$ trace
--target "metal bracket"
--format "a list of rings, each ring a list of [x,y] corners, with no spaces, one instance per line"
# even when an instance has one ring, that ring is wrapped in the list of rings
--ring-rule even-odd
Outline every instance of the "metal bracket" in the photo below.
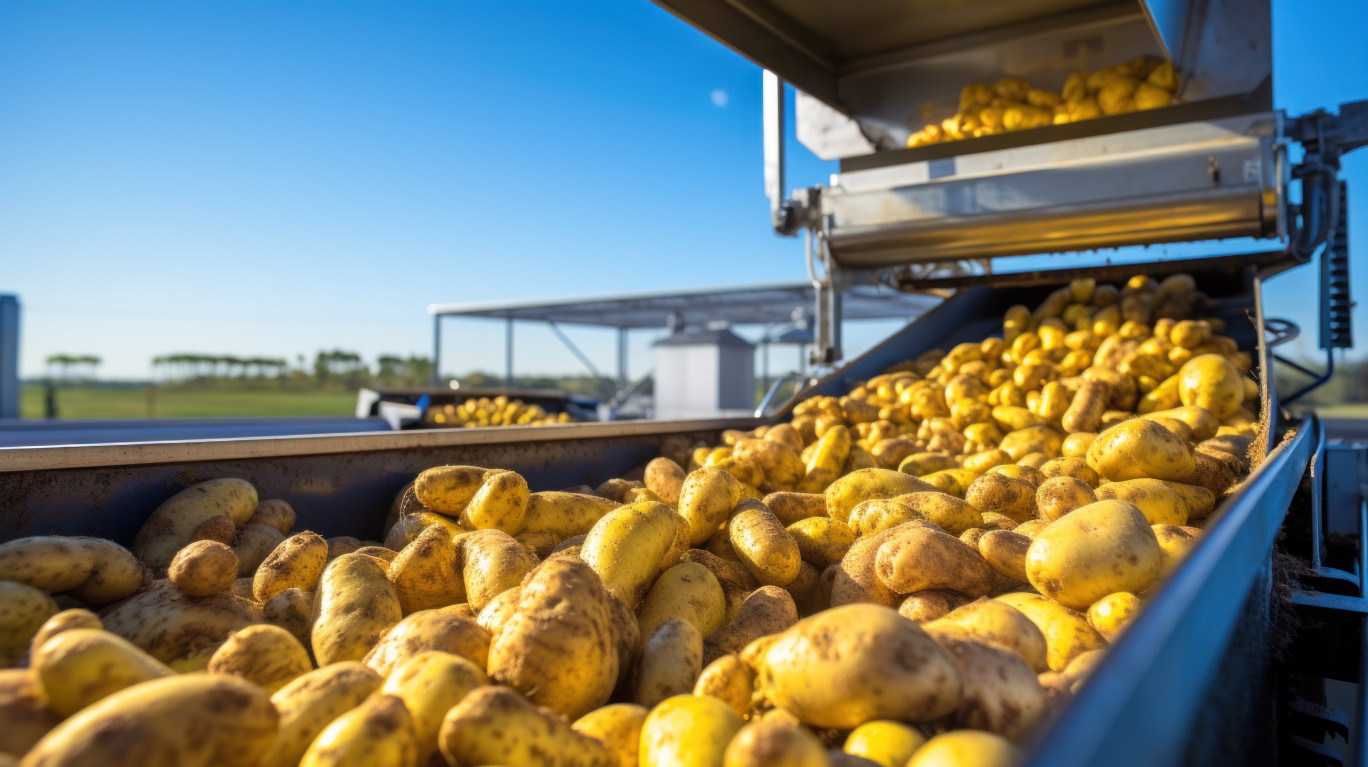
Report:
[[[786,122],[784,81],[771,71],[765,70],[763,74],[763,90],[762,99],[764,176],[765,192],[770,204],[771,223],[776,233],[785,236],[795,236],[799,226],[800,212],[795,202],[785,199],[785,128]]]

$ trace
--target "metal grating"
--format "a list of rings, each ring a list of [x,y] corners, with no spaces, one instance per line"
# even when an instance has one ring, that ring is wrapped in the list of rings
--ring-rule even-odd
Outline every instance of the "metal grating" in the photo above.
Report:
[[[1320,336],[1320,348],[1328,350],[1339,348],[1353,348],[1351,312],[1352,304],[1350,285],[1350,259],[1349,248],[1347,182],[1341,181],[1339,191],[1339,214],[1330,240],[1322,256],[1321,284],[1322,288]]]

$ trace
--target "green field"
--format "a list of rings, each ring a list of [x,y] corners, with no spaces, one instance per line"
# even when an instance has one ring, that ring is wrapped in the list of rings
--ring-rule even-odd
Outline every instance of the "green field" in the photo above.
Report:
[[[257,416],[300,416],[349,415],[355,411],[356,391],[337,389],[263,389],[156,387],[154,398],[149,398],[148,387],[64,387],[57,390],[58,417],[62,419],[113,419]],[[21,395],[21,418],[36,419],[44,418],[44,391],[42,386],[25,385]]]

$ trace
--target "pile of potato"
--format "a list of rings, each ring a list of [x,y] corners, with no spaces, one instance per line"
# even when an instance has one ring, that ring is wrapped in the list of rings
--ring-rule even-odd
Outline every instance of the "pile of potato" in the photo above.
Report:
[[[1118,288],[1077,279],[1035,309],[1011,308],[1000,336],[928,354],[859,385],[847,397],[807,399],[788,423],[722,435],[722,446],[672,443],[634,475],[589,486],[534,492],[515,471],[447,465],[424,471],[394,499],[381,543],[295,530],[295,511],[240,479],[215,479],[182,490],[153,511],[128,549],[96,538],[33,537],[0,544],[0,659],[0,765],[267,765],[664,767],[668,765],[925,767],[1012,764],[1018,743],[1068,699],[1193,543],[1219,500],[1246,473],[1258,394],[1249,362],[1216,320],[1197,320],[1210,301],[1180,274],[1158,283],[1141,276]]]
[[[962,89],[958,113],[937,123],[929,124],[908,137],[907,147],[918,147],[950,141],[1082,121],[1095,118],[1163,107],[1173,103],[1178,85],[1178,75],[1171,62],[1147,55],[1091,73],[1077,72],[1070,74],[1059,92],[1036,88],[1024,79],[1014,77],[1002,78],[991,86],[972,82]]]
[[[425,416],[428,423],[435,426],[468,428],[500,426],[542,425],[571,423],[573,420],[568,412],[549,413],[538,404],[529,405],[518,399],[511,399],[504,395],[499,395],[493,398],[483,397],[469,399],[459,404],[448,404],[438,408],[431,408]]]

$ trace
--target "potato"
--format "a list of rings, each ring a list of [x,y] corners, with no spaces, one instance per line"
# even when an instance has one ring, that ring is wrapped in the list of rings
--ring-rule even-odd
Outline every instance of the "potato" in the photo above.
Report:
[[[828,761],[825,748],[818,738],[799,724],[779,717],[767,718],[748,723],[732,738],[725,751],[723,762],[725,767],[766,767],[771,765],[786,767],[827,767]]]
[[[973,765],[977,767],[1010,767],[1018,762],[1017,751],[1007,739],[993,733],[967,729],[949,731],[933,737],[914,754],[905,767],[959,767],[963,765]]]
[[[1002,575],[1023,583],[1027,583],[1027,572],[1026,568],[1027,554],[1033,539],[1020,533],[1004,530],[994,530],[986,533],[978,539],[978,550],[991,568]]]
[[[669,697],[690,693],[702,671],[703,639],[697,628],[690,622],[679,620],[670,620],[661,625],[646,641],[637,673],[634,702],[649,709]]]
[[[535,703],[567,716],[577,717],[607,702],[619,676],[619,659],[613,631],[613,614],[609,594],[588,564],[562,559],[548,561],[532,573],[522,586],[519,605],[491,641],[488,669],[491,679],[524,692]]]
[[[1138,508],[1151,525],[1172,525],[1181,526],[1187,523],[1191,507],[1185,498],[1164,481],[1154,479],[1143,478],[1116,482],[1111,482],[1097,489],[1096,496],[1099,500],[1112,500],[1123,501]]]
[[[0,581],[14,582],[51,593],[65,592],[76,588],[91,577],[95,564],[93,553],[85,543],[86,539],[60,536],[35,536],[0,543]]]
[[[774,513],[786,527],[808,518],[827,518],[825,494],[781,491],[768,494],[762,498],[762,503]]]
[[[923,624],[923,628],[934,635],[945,634],[961,634],[982,642],[1002,647],[1017,653],[1037,674],[1048,669],[1046,638],[1037,625],[1018,610],[1004,602],[993,599],[980,599],[959,607],[940,618]]]
[[[327,561],[330,562],[340,556],[347,553],[352,553],[361,548],[364,544],[358,539],[348,536],[339,536],[327,539],[329,549]]]
[[[807,468],[800,459],[799,452],[780,442],[762,439],[743,439],[735,446],[734,455],[738,461],[751,461],[759,465],[763,471],[766,482],[773,486],[784,489],[796,487],[806,474]]]
[[[67,595],[86,603],[93,607],[103,607],[131,596],[151,581],[150,571],[132,552],[110,540],[86,537],[75,539],[82,542],[93,558],[94,565],[91,576],[77,587],[68,591]]]
[[[387,573],[404,614],[461,603],[467,600],[456,546],[445,528],[434,525],[425,530],[402,550],[390,565]]]
[[[961,468],[951,468],[924,475],[920,478],[926,483],[931,486],[931,490],[938,491],[959,498],[963,498],[969,486],[980,476],[979,472]]]
[[[1012,740],[1020,740],[1038,723],[1047,711],[1045,693],[1034,672],[1020,656],[1011,651],[966,637],[932,632],[931,636],[938,642],[957,667],[963,686],[963,697],[960,705],[950,717],[950,726],[992,731]]]
[[[575,721],[571,726],[575,731],[596,739],[603,743],[613,755],[617,767],[635,767],[639,764],[640,738],[641,729],[649,712],[642,706],[624,703],[605,706],[594,710]]]
[[[1181,481],[1193,472],[1196,466],[1192,450],[1188,444],[1155,422],[1140,417],[1122,422],[1103,431],[1087,450],[1087,463],[1101,476],[1112,481],[1146,478],[1164,479]]]
[[[166,568],[179,550],[195,539],[196,529],[216,518],[226,516],[236,528],[245,525],[255,512],[258,501],[257,490],[245,480],[224,478],[211,480],[194,485],[176,494],[156,508],[144,523],[135,537],[131,549],[138,558],[159,572]]]
[[[48,708],[64,717],[69,717],[114,693],[136,684],[174,675],[174,671],[118,636],[96,628],[82,628],[65,631],[34,648],[30,666],[38,682],[40,693]]]
[[[1087,623],[1085,618],[1074,611],[1038,594],[1019,592],[999,596],[994,598],[1016,609],[1037,626],[1045,638],[1047,650],[1047,664],[1052,671],[1062,671],[1073,658],[1084,652],[1105,647],[1107,642]]]
[[[1064,440],[1061,446],[1061,455],[1065,457],[1085,457],[1088,448],[1098,435],[1093,432],[1075,432],[1068,435]]]
[[[848,517],[847,525],[857,536],[868,537],[908,522],[917,521],[926,521],[921,514],[912,508],[892,499],[871,499],[857,504]]]
[[[341,661],[362,659],[377,643],[385,632],[400,621],[402,613],[395,591],[380,566],[363,554],[351,553],[340,557],[327,565],[320,579],[314,602],[311,644],[317,664],[324,666]]]
[[[775,586],[762,586],[745,597],[734,617],[724,626],[705,640],[703,663],[710,663],[723,655],[740,651],[756,639],[786,630],[798,621],[797,607],[789,593]]]
[[[515,610],[521,597],[521,586],[516,586],[503,592],[493,599],[476,616],[477,623],[491,633],[491,636],[499,630]]]
[[[1056,476],[1048,479],[1036,489],[1036,508],[1041,520],[1051,522],[1076,509],[1096,501],[1097,497],[1092,486],[1085,482],[1072,476]]]
[[[811,563],[818,568],[824,568],[841,559],[855,541],[855,534],[848,524],[826,517],[810,517],[790,524],[786,529],[796,544],[803,560]]]
[[[525,576],[537,563],[535,557],[506,533],[500,530],[478,530],[464,537],[459,544],[459,557],[462,562],[462,579],[468,601],[475,610],[480,610],[501,593],[519,584]]]
[[[749,507],[734,514],[727,523],[728,537],[741,562],[759,583],[783,587],[797,577],[801,561],[801,555],[797,543],[774,514],[758,503],[753,507]]]
[[[58,607],[51,597],[39,589],[16,582],[0,581],[0,667],[13,666],[22,658],[28,648],[30,641],[47,620],[58,613]]]
[[[753,706],[755,671],[736,654],[727,654],[718,658],[703,668],[693,689],[695,695],[707,695],[721,700],[743,717],[749,714]]]
[[[252,593],[257,601],[266,603],[291,587],[306,592],[315,589],[328,559],[328,542],[312,531],[304,531],[288,538],[272,550],[257,569],[253,577]]]
[[[215,652],[209,661],[208,670],[212,673],[235,675],[248,680],[270,693],[274,693],[292,680],[313,670],[308,653],[295,637],[283,628],[270,625],[253,625],[234,633]]]
[[[300,762],[300,767],[369,767],[373,765],[409,765],[417,763],[418,751],[414,721],[401,699],[393,695],[377,694],[340,716],[325,728],[308,748]]]
[[[1078,509],[1052,524],[1034,539],[1026,556],[1026,570],[1030,583],[1043,594],[1070,608],[1085,609],[1103,596],[1120,591],[1142,593],[1157,581],[1161,570],[1161,551],[1155,535],[1145,517],[1135,506],[1121,501],[1103,500]]]
[[[480,487],[460,512],[459,520],[462,527],[470,530],[489,529],[499,529],[513,537],[524,531],[530,494],[527,483],[521,475],[511,471],[492,469],[483,473]]]
[[[830,603],[833,607],[848,604],[865,602],[891,607],[898,603],[897,594],[878,578],[876,568],[878,548],[898,528],[894,527],[877,534],[858,538],[838,564],[832,565],[835,569],[831,586]]]
[[[42,624],[31,640],[31,647],[34,652],[49,639],[61,633],[75,629],[102,629],[103,625],[96,614],[88,610],[80,608],[65,609],[54,615]]]
[[[245,524],[261,524],[273,527],[285,536],[289,536],[296,522],[297,517],[295,512],[287,501],[279,499],[268,499],[259,501],[256,509]]]
[[[45,735],[62,721],[63,717],[50,709],[44,703],[36,676],[27,669],[0,669],[0,721],[4,721],[4,727],[0,727],[0,758],[9,757],[13,765]]]
[[[689,542],[691,546],[699,546],[712,537],[727,518],[732,510],[741,499],[741,485],[731,474],[716,468],[702,468],[688,475],[682,486],[678,508],[680,514],[689,525]]]
[[[228,590],[239,575],[239,561],[232,548],[222,543],[207,540],[194,542],[179,551],[168,568],[169,580],[180,592],[191,597],[206,597]]]
[[[852,436],[846,426],[837,424],[832,426],[821,433],[820,439],[812,446],[811,456],[806,459],[806,472],[797,489],[802,492],[821,493],[836,479],[843,473],[852,452]]]
[[[875,558],[875,575],[891,591],[901,594],[932,590],[948,590],[971,596],[981,596],[987,593],[993,581],[993,571],[975,549],[928,523],[909,523],[890,530],[884,541],[879,545]]]
[[[844,742],[842,749],[844,753],[863,758],[882,767],[903,767],[914,753],[926,742],[926,737],[918,730],[904,723],[884,720],[874,720],[861,725],[849,733]]]
[[[958,468],[959,465],[952,456],[947,453],[935,452],[923,452],[909,455],[898,464],[898,471],[919,477],[945,470]]]
[[[683,527],[678,514],[664,504],[646,501],[614,509],[597,522],[587,535],[580,556],[599,576],[608,592],[621,599],[630,607],[636,606],[654,581],[662,572],[675,564],[682,553]],[[686,481],[685,494],[690,493],[690,484]],[[671,554],[675,557],[674,561],[668,561]]]
[[[1198,543],[1198,537],[1191,532],[1192,528],[1188,528],[1170,525],[1154,525],[1152,527],[1161,551],[1161,567],[1160,578],[1165,578],[1174,571],[1185,557]]]
[[[683,483],[688,473],[679,464],[669,458],[662,456],[654,459],[647,464],[644,475],[644,481],[648,489],[664,502],[671,505],[677,505],[679,501]]]
[[[102,619],[105,629],[122,637],[160,661],[181,672],[205,669],[215,649],[232,633],[262,620],[260,608],[254,603],[226,592],[203,598],[187,597],[172,587],[169,581],[157,581],[151,589],[115,605],[103,614]]]
[[[707,696],[679,695],[666,700],[651,710],[643,724],[640,739],[640,767],[722,767],[727,746],[745,722],[729,706],[717,699]]]
[[[722,588],[726,601],[727,620],[732,619],[744,600],[758,585],[748,571],[740,563],[727,560],[704,550],[692,549],[685,552],[684,561],[699,563],[711,571]]]
[[[669,569],[657,579],[648,592],[636,614],[641,635],[649,637],[665,622],[676,619],[691,622],[699,632],[702,638],[706,638],[722,627],[727,618],[726,596],[716,576],[704,565],[693,562],[682,562]]]
[[[271,624],[285,629],[303,644],[309,643],[312,617],[312,593],[291,588],[284,591],[261,606],[263,618]]]
[[[1052,458],[1059,455],[1064,436],[1058,429],[1044,425],[1037,425],[1015,430],[1005,435],[998,447],[1010,455],[1015,460],[1020,461],[1023,456],[1035,452],[1041,452]]]
[[[936,490],[932,486],[913,476],[897,471],[875,468],[866,468],[847,474],[834,481],[825,492],[829,517],[848,523],[851,512],[860,502],[873,499],[888,499],[910,493]]]
[[[414,514],[398,519],[394,525],[388,527],[382,544],[387,548],[398,551],[405,547],[421,533],[433,524],[429,516],[418,514]],[[362,548],[359,546],[350,550],[352,551]]]
[[[1235,414],[1244,400],[1244,390],[1243,377],[1238,369],[1222,354],[1200,354],[1187,361],[1178,372],[1179,395],[1183,405],[1201,407],[1208,411],[1218,420],[1223,420]]]
[[[953,535],[959,535],[965,530],[981,525],[983,520],[982,514],[966,501],[949,494],[938,492],[917,492],[894,497],[892,501],[912,509],[924,519],[937,525]]]
[[[1125,592],[1120,592],[1103,597],[1091,605],[1087,612],[1087,618],[1090,625],[1109,642],[1114,642],[1116,638],[1140,609],[1141,605],[1135,595]]]
[[[557,491],[544,491],[530,494],[525,520],[524,533],[550,532],[561,540],[587,533],[602,516],[621,504],[615,501],[577,493]]]
[[[482,486],[487,469],[471,466],[440,466],[425,470],[414,480],[413,491],[418,501],[425,507],[438,513],[450,516],[460,515]]]
[[[80,711],[50,732],[24,757],[25,765],[133,765],[174,764],[180,767],[251,767],[258,764],[275,734],[279,717],[266,692],[237,677],[207,674],[192,674],[156,679],[121,690]]]
[[[359,662],[343,661],[314,671],[297,678],[271,696],[270,700],[279,714],[279,727],[260,762],[261,767],[292,767],[298,764],[311,743],[333,721],[362,702],[380,687],[382,681],[379,675]]]
[[[1044,475],[1037,468],[1022,464],[1010,464],[991,468],[986,474],[998,474],[1011,478],[1026,481],[1036,488],[1045,481]]]
[[[365,656],[363,662],[382,676],[387,676],[396,668],[415,656],[428,651],[439,651],[465,658],[483,670],[487,666],[492,639],[492,633],[454,607],[418,611],[409,615],[387,630]]]
[[[899,614],[919,624],[940,618],[952,611],[960,603],[963,598],[950,592],[936,591],[922,591],[912,593],[902,600],[898,607]]]
[[[448,764],[473,765],[505,765],[509,767],[611,767],[616,764],[614,756],[604,744],[595,738],[578,732],[567,722],[546,708],[539,708],[511,689],[488,686],[473,690],[446,714],[439,735],[439,748]]]
[[[1021,523],[1036,517],[1036,488],[1026,481],[998,474],[985,474],[974,481],[967,489],[964,500],[971,506],[981,512],[993,512],[1001,514]]]
[[[274,549],[278,547],[285,539],[284,535],[272,526],[257,524],[247,524],[239,530],[237,542],[232,549],[239,561],[238,575],[242,577],[253,577],[254,573]]]
[[[767,698],[811,727],[851,729],[875,718],[925,722],[948,714],[958,706],[963,688],[953,662],[925,632],[890,608],[861,604],[836,607],[801,621],[778,638],[764,654],[757,684]]]

